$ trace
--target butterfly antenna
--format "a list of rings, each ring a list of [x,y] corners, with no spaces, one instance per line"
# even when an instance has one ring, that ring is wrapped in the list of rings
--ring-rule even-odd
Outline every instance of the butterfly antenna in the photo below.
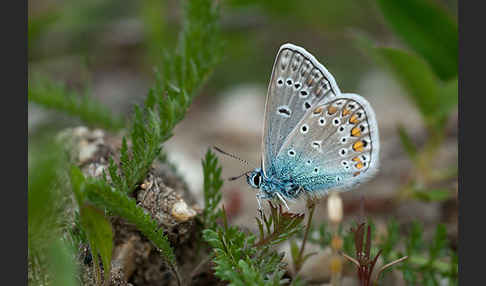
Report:
[[[243,163],[247,165],[249,165],[249,163],[247,161],[240,158],[234,155],[224,151],[221,149],[215,146],[213,146],[214,149],[222,154],[223,154],[230,157],[234,159],[236,159]],[[243,174],[243,175],[247,173],[247,172]],[[242,176],[242,175],[238,177],[238,178]]]
[[[250,172],[252,171],[248,171],[238,176],[228,178],[229,181],[233,181],[238,179],[245,175],[246,175]]]
[[[234,155],[224,151],[218,147],[214,146],[213,147],[214,149],[220,153],[230,157],[239,161],[247,165],[249,165],[249,163],[247,161],[240,158]],[[233,181],[238,179],[251,172],[253,170],[249,170],[238,176],[228,178],[229,181]]]

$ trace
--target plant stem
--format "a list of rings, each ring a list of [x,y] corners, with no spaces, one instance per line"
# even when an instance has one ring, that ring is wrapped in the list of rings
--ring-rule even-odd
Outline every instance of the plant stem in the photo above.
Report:
[[[191,279],[196,275],[198,270],[203,266],[214,258],[214,253],[211,253],[196,266],[192,271],[190,275]]]
[[[178,286],[182,286],[183,284],[182,285],[182,280],[180,276],[180,272],[179,274],[177,267],[173,264],[169,262],[168,265],[171,271],[174,275],[176,279],[177,283]]]
[[[303,260],[303,255],[310,228],[315,208],[315,203],[311,201],[308,201],[309,216],[308,219],[304,235],[303,240],[299,253],[297,260],[295,261],[296,263],[295,268],[296,266],[296,273],[298,273],[299,272],[301,268],[303,263],[302,258]]]

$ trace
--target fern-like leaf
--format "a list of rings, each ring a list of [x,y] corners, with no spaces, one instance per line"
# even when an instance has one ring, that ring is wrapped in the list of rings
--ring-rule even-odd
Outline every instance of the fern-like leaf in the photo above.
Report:
[[[203,167],[204,183],[204,198],[205,204],[203,212],[203,221],[206,227],[213,229],[216,227],[216,219],[221,216],[221,212],[217,209],[222,197],[220,190],[223,183],[221,176],[222,168],[219,166],[217,158],[211,150],[208,150],[206,154],[205,158],[202,163]]]
[[[81,95],[74,91],[69,90],[61,83],[53,81],[44,77],[40,77],[29,81],[28,92],[28,100],[46,108],[57,110],[78,118],[91,127],[100,127],[111,130],[117,130],[125,126],[122,119],[116,116],[106,107],[96,100],[92,98],[87,94]]]

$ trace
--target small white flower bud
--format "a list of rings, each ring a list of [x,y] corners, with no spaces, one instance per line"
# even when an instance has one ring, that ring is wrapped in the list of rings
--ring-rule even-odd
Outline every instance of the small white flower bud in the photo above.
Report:
[[[343,211],[342,200],[337,192],[332,192],[328,198],[327,202],[328,214],[329,218],[331,222],[337,224],[341,222],[343,215]]]

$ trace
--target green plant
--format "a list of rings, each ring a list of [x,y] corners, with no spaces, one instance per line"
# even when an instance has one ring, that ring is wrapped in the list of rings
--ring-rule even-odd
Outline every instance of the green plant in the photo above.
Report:
[[[33,146],[29,145],[28,192],[28,248],[29,282],[33,285],[43,285],[47,283],[51,285],[76,285],[76,266],[73,249],[69,247],[69,239],[63,235],[63,228],[70,223],[67,219],[71,205],[62,170],[67,164],[66,159],[60,151],[62,149],[56,143],[44,138]]]
[[[109,282],[108,278],[113,244],[113,240],[111,226],[100,209],[105,209],[114,214],[124,218],[129,222],[134,224],[145,236],[151,240],[166,260],[169,267],[177,279],[179,284],[181,284],[181,278],[177,270],[175,256],[168,240],[162,229],[158,228],[158,223],[149,216],[144,210],[137,206],[135,200],[127,196],[122,192],[114,190],[105,180],[97,180],[90,178],[85,178],[81,172],[77,167],[73,167],[71,171],[71,178],[73,186],[78,202],[82,202],[79,207],[80,209],[81,227],[87,234],[93,254],[95,268],[99,276],[98,262],[95,253],[99,252],[104,266],[105,274],[105,283]],[[95,205],[98,209],[95,208],[89,204]]]
[[[383,250],[379,250],[372,259],[372,250],[371,246],[372,240],[372,229],[370,224],[365,231],[365,223],[361,223],[356,228],[352,228],[351,231],[354,235],[355,251],[355,258],[352,257],[344,253],[342,255],[347,259],[356,265],[358,278],[361,286],[377,285],[381,273],[388,268],[408,258],[407,256],[402,257],[383,266],[379,269],[374,282],[371,281],[372,274],[377,261],[382,251]],[[366,232],[366,240],[365,238],[365,234]]]
[[[83,96],[76,92],[68,90],[64,84],[50,80],[45,76],[37,75],[29,80],[28,87],[28,100],[41,106],[58,111],[62,111],[71,116],[77,117],[90,127],[99,127],[111,130],[118,130],[124,126],[123,120],[117,116],[113,115],[109,109],[96,100],[90,97],[87,90]]]
[[[218,207],[222,197],[220,190],[222,186],[223,182],[221,175],[222,168],[218,165],[218,161],[216,156],[209,149],[206,154],[205,158],[202,163],[203,168],[204,182],[204,196],[205,206],[203,212],[202,219],[204,224],[206,228],[212,229],[216,229],[216,220],[222,216],[221,211]]]
[[[312,220],[316,205],[314,201],[309,200],[307,203],[307,207],[309,212],[307,223],[305,228],[301,246],[298,248],[295,242],[291,243],[291,249],[292,259],[294,263],[296,273],[298,273],[307,259],[315,253],[311,253],[304,255],[305,246],[308,240],[308,238],[312,224]]]
[[[221,198],[220,190],[222,185],[221,170],[214,154],[209,149],[203,162],[205,208],[203,212],[203,216],[206,228],[203,232],[203,238],[211,247],[213,252],[211,257],[215,265],[215,275],[225,281],[229,281],[231,285],[279,285],[283,282],[284,266],[282,262],[283,256],[275,252],[272,247],[286,240],[300,231],[304,215],[283,212],[281,206],[277,207],[270,203],[270,215],[262,214],[261,218],[256,218],[259,231],[258,240],[255,235],[246,233],[233,226],[229,226],[224,208],[220,211],[215,210]],[[224,221],[222,227],[215,222],[219,217]]]
[[[437,227],[434,238],[431,242],[427,243],[422,239],[423,228],[418,222],[413,222],[409,235],[403,238],[405,245],[405,254],[410,258],[397,268],[402,272],[405,279],[409,285],[415,285],[420,282],[423,285],[437,285],[440,278],[449,280],[450,285],[457,285],[457,273],[458,268],[457,255],[450,247],[447,240],[445,226],[440,224]],[[385,240],[382,246],[388,249],[395,248],[400,239],[395,238],[390,240]],[[389,251],[383,256],[386,262],[394,259],[402,254],[398,252]],[[388,232],[392,231],[396,227],[392,221],[388,227]]]
[[[135,113],[130,130],[131,147],[128,146],[128,139],[124,136],[120,153],[120,166],[115,165],[113,158],[110,162],[109,170],[110,180],[105,174],[104,179],[89,183],[87,190],[87,199],[102,209],[106,209],[124,218],[133,223],[158,247],[178,281],[179,286],[182,282],[177,267],[173,251],[166,237],[155,221],[146,214],[136,205],[135,201],[127,196],[146,175],[152,163],[161,153],[161,144],[172,136],[172,130],[183,117],[197,91],[219,59],[218,17],[217,7],[209,0],[185,1],[185,21],[176,52],[166,56],[163,66],[163,76],[156,71],[156,82],[154,87],[150,90],[142,108],[135,106]]]
[[[377,0],[378,6],[387,23],[400,39],[412,50],[376,46],[364,36],[359,37],[360,46],[378,62],[387,67],[405,89],[410,99],[418,109],[424,121],[428,134],[427,142],[421,147],[416,146],[403,125],[397,127],[402,145],[414,164],[414,169],[409,179],[400,192],[401,197],[411,197],[426,201],[440,201],[450,198],[452,194],[449,189],[433,187],[439,181],[457,176],[457,168],[446,168],[440,169],[434,168],[432,164],[437,155],[437,151],[443,142],[445,135],[446,124],[453,110],[457,108],[458,100],[457,58],[458,54],[458,30],[456,20],[442,7],[430,0],[393,1]]]
[[[162,74],[155,70],[156,80],[154,87],[150,90],[142,108],[135,105],[135,113],[130,125],[129,136],[124,136],[120,153],[120,165],[114,164],[115,160],[111,158],[107,174],[101,179],[85,178],[79,169],[74,166],[71,171],[71,181],[79,212],[79,225],[86,237],[93,255],[98,285],[101,281],[98,254],[100,255],[105,274],[104,281],[109,284],[110,263],[113,245],[113,234],[106,212],[122,217],[137,226],[142,233],[153,242],[166,260],[180,286],[183,282],[178,272],[174,253],[164,232],[152,218],[141,209],[129,195],[146,175],[153,161],[161,156],[161,144],[172,136],[172,131],[176,124],[182,120],[194,97],[219,60],[221,52],[218,23],[219,17],[218,6],[209,0],[184,1],[184,25],[179,37],[178,45],[174,53],[166,53],[162,67]],[[90,126],[100,126],[105,128],[114,129],[121,127],[121,123],[112,117],[107,110],[86,97],[81,97],[74,93],[68,92],[64,86],[43,79],[31,83],[29,90],[29,100],[50,108],[57,109],[78,117]],[[36,226],[39,222],[32,218],[31,227]],[[39,241],[32,239],[28,241]]]
[[[225,212],[223,207],[223,226],[219,226],[214,229],[207,229],[203,231],[203,236],[212,248],[214,252],[215,274],[221,279],[225,281],[229,281],[231,285],[279,285],[285,282],[283,278],[284,272],[283,255],[276,253],[271,247],[287,239],[299,230],[303,215],[284,213],[280,207],[276,207],[270,204],[271,212],[270,216],[263,215],[261,219],[257,219],[260,232],[258,242],[254,235],[245,233],[234,226],[228,226]]]

